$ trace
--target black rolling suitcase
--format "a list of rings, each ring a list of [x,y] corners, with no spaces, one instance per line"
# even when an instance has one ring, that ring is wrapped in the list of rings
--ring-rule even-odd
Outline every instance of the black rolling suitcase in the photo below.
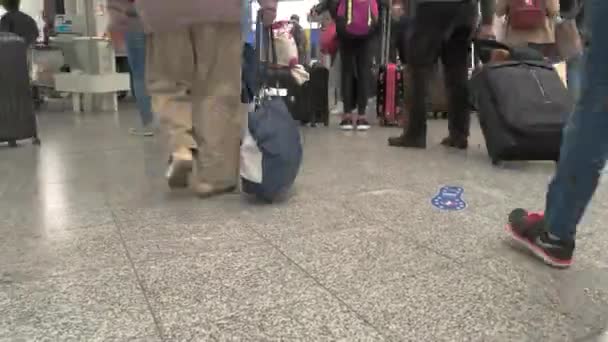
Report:
[[[316,64],[311,67],[305,67],[310,76],[310,80],[301,85],[297,84],[293,79],[287,79],[282,82],[288,90],[288,95],[285,99],[287,106],[295,120],[299,121],[303,124],[309,124],[313,127],[320,123],[324,124],[325,126],[329,126],[329,109],[328,92],[329,70],[318,64]]]
[[[8,142],[10,146],[16,146],[17,141],[25,139],[32,138],[35,145],[39,143],[37,132],[36,121],[28,64],[27,47],[23,39],[13,33],[0,32],[0,142]]]
[[[507,61],[495,62],[490,61],[477,70],[471,80],[472,95],[478,110],[480,123],[490,158],[495,165],[501,161],[524,160],[559,160],[562,129],[574,105],[572,98],[553,66],[543,60],[518,59],[517,57],[525,54],[500,44],[499,48],[509,51],[513,58]],[[480,49],[484,49],[484,44],[496,48],[497,42],[490,43],[478,42]]]
[[[310,121],[314,124],[321,123],[325,126],[329,126],[329,90],[328,86],[329,82],[329,70],[320,63],[315,63],[310,69],[310,80],[308,83],[312,117]]]
[[[280,85],[287,89],[288,95],[283,98],[290,112],[295,120],[305,124],[312,122],[312,107],[310,99],[311,97],[310,82],[308,81],[301,85],[296,82],[291,75],[287,67],[284,71],[285,75],[281,78]]]

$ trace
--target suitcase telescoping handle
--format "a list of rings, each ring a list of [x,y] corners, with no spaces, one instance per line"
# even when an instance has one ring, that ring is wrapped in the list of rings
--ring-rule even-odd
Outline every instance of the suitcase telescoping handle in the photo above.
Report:
[[[263,24],[262,19],[262,10],[260,9],[257,14],[256,25],[255,45],[257,53],[258,62],[269,62],[273,64],[277,64],[277,56],[275,44],[274,39],[274,33],[271,27],[266,28]]]
[[[506,44],[499,42],[494,39],[475,39],[474,42],[476,49],[479,51],[480,55],[485,51],[502,50],[506,50],[509,54],[509,60],[521,62],[528,61],[542,62],[546,60],[545,59],[542,53],[534,49],[527,47],[512,47]],[[482,63],[487,64],[485,63],[491,62],[487,56],[486,61],[482,60]]]
[[[267,68],[271,65],[277,65],[277,56],[272,27],[265,28],[262,21],[262,9],[260,9],[257,14],[256,23],[255,39],[256,61],[256,73],[257,93],[259,94],[269,86],[267,83]],[[258,94],[257,101],[261,100]]]
[[[391,27],[392,17],[391,19],[392,11],[392,1],[387,1],[387,6],[382,6],[381,15],[381,48],[380,65],[384,65],[388,62],[390,54],[391,40]]]
[[[503,43],[498,41],[495,39],[476,39],[475,38],[474,43],[477,49],[498,50],[496,49],[505,50],[510,52],[512,51],[511,47]]]

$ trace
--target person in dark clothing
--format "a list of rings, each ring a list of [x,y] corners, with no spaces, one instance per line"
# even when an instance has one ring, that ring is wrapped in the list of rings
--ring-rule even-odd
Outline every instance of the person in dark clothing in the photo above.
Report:
[[[415,0],[410,6],[414,16],[408,45],[416,48],[408,50],[407,62],[410,67],[412,84],[412,107],[409,124],[401,136],[389,138],[388,144],[392,146],[416,148],[426,148],[427,114],[426,102],[428,87],[437,59],[441,58],[444,68],[444,76],[448,93],[449,115],[449,136],[441,141],[444,146],[467,149],[470,123],[470,111],[468,85],[468,71],[471,40],[476,31],[478,13],[477,0]],[[481,0],[482,24],[479,34],[485,36],[493,36],[492,24],[494,15],[495,0]]]
[[[0,3],[6,8],[7,12],[0,20],[0,32],[11,32],[23,38],[27,45],[33,45],[36,41],[39,35],[39,30],[37,24],[33,18],[19,10],[20,4],[20,0],[4,0]]]
[[[392,17],[391,25],[391,44],[390,48],[389,59],[392,63],[396,63],[398,55],[401,62],[405,64],[407,63],[407,46],[408,34],[411,23],[411,19],[408,15],[407,6],[400,2],[394,2],[391,13]]]
[[[355,37],[338,32],[339,50],[341,62],[341,92],[344,109],[343,117],[339,125],[341,130],[353,130],[366,131],[371,127],[366,118],[366,112],[370,91],[369,87],[372,81],[372,54],[371,47],[374,39],[375,29],[367,36]],[[334,20],[338,19],[337,9],[339,1],[335,0],[323,0],[310,11],[316,16],[327,10],[331,15]]]
[[[290,20],[293,24],[292,34],[296,43],[298,50],[298,54],[299,64],[305,65],[307,62],[307,53],[308,47],[307,40],[305,32],[303,28],[300,24],[300,20],[299,16],[294,14],[290,18]]]
[[[344,106],[344,114],[339,127],[343,130],[367,130],[371,127],[366,118],[366,112],[369,95],[369,87],[372,77],[372,57],[370,49],[370,38],[365,38],[357,39],[342,37],[339,40],[339,49],[341,60],[341,72],[342,98]],[[353,111],[357,111],[355,119]]]

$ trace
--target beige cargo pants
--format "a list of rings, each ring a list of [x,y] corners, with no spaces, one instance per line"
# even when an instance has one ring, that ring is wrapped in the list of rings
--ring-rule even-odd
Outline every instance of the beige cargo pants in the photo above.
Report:
[[[223,189],[237,185],[239,169],[239,151],[241,132],[241,122],[245,111],[240,101],[241,77],[241,34],[239,22],[226,24],[208,23],[197,25],[179,32],[163,33],[155,33],[151,35],[147,45],[147,85],[151,96],[154,112],[159,113],[162,126],[167,132],[172,153],[174,158],[193,158],[190,151],[194,151],[195,173],[195,188]]]

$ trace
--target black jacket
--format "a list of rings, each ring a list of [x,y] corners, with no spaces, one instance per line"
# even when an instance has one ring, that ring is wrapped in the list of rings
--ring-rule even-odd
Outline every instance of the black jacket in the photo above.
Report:
[[[39,35],[39,32],[37,24],[33,18],[26,14],[20,11],[12,11],[5,14],[0,20],[0,31],[13,33],[24,39],[27,45],[31,45],[35,43]]]

